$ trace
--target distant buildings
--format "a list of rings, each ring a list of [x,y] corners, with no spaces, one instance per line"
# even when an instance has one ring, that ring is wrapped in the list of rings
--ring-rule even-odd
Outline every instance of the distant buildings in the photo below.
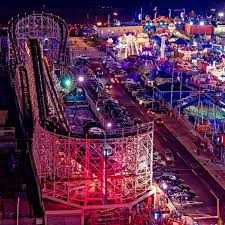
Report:
[[[143,33],[143,26],[116,26],[114,27],[94,27],[99,38],[105,39],[109,37],[118,37],[123,35],[127,33],[135,33],[136,35],[140,33]]]

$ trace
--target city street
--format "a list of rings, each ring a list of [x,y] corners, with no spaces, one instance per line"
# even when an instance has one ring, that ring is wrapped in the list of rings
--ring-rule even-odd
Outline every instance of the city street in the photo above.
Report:
[[[225,192],[207,172],[201,166],[195,159],[170,132],[166,129],[164,125],[156,125],[155,130],[154,146],[159,152],[163,149],[167,148],[171,149],[175,157],[175,169],[179,172],[179,176],[183,184],[190,186],[191,190],[197,194],[197,196],[194,201],[190,202],[184,202],[180,204],[175,204],[175,205],[179,211],[192,217],[197,219],[198,223],[204,225],[213,224],[217,223],[216,214],[216,199],[211,192],[211,191],[220,198],[221,202],[225,202]],[[115,85],[111,91],[112,96],[118,100],[120,105],[125,106],[132,117],[136,118],[140,118],[144,123],[152,119],[151,115],[147,114],[146,110],[131,98],[124,90],[120,85]],[[87,54],[90,52],[97,57],[103,53],[100,54],[99,50],[90,47],[83,42],[82,47],[87,49],[86,51],[80,54]],[[224,205],[221,208],[222,217],[225,218],[225,214]],[[78,40],[82,43],[81,39]]]
[[[95,47],[87,45],[84,41],[82,37],[73,37],[71,42],[70,43],[71,50],[72,54],[72,58],[74,59],[80,56],[81,55],[85,55],[89,57],[96,58],[103,58],[105,55],[105,53],[101,51],[98,51]]]

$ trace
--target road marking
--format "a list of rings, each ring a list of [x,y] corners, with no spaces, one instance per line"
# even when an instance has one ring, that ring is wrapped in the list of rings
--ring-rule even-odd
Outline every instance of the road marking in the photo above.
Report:
[[[166,141],[168,140],[164,137],[162,138]]]
[[[177,154],[180,158],[182,158],[180,154],[179,153],[178,151]]]
[[[197,177],[198,175],[194,170],[193,168],[192,171]]]
[[[192,219],[196,220],[209,219],[210,219],[218,218],[218,216],[210,216],[209,214],[209,216],[195,217]]]
[[[191,201],[193,202],[182,202],[182,204],[180,203],[175,203],[173,204],[179,206],[184,205],[182,206],[189,205],[198,205],[203,204],[203,202],[199,202],[195,201],[197,202]]]

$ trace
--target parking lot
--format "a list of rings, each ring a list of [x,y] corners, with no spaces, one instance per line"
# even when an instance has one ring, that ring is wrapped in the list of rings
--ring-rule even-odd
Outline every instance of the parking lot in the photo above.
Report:
[[[157,180],[162,189],[166,182],[167,187],[165,191],[179,211],[180,211],[194,217],[212,217],[216,214],[215,207],[215,199],[210,191],[214,184],[210,177],[200,165],[184,148],[165,127],[163,124],[163,120],[157,120],[155,124],[155,136],[154,141],[155,155],[157,151],[163,165],[165,160],[164,153],[165,149],[170,149],[174,159],[174,166],[155,166],[161,163],[155,162],[154,163],[155,180]],[[88,76],[89,81],[85,82],[86,89],[88,89],[91,98],[93,98],[96,104],[96,110],[102,115],[104,115],[105,120],[112,122],[113,129],[117,127],[125,126],[130,126],[136,117],[138,122],[140,121],[146,123],[154,118],[156,119],[160,114],[166,112],[160,104],[155,102],[153,96],[151,89],[147,89],[143,83],[138,82],[136,78],[122,72],[123,70],[119,64],[110,59],[108,62],[108,66],[104,65],[103,70],[103,76],[96,77],[94,72],[85,76]],[[121,123],[124,117],[128,118],[129,124]],[[204,225],[208,224],[208,219],[206,223],[203,219],[202,221]],[[117,76],[117,71],[122,74]],[[206,179],[210,179],[208,185]],[[120,82],[113,82],[117,79]],[[105,86],[113,85],[109,88]],[[102,123],[103,125],[107,125],[107,123]],[[158,172],[158,178],[156,176]]]

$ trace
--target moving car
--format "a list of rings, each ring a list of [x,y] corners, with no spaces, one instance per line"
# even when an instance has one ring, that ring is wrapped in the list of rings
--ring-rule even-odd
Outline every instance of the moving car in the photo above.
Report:
[[[133,124],[136,125],[140,125],[142,123],[141,119],[137,118],[136,117],[133,121]]]
[[[174,161],[174,157],[171,150],[170,149],[166,149],[164,152],[164,157],[166,161],[167,164],[170,165],[174,165],[175,159]]]
[[[107,82],[105,85],[105,88],[109,90],[110,89],[112,89],[113,85],[112,87],[112,83]]]
[[[111,82],[114,84],[120,84],[120,82],[118,78],[111,78]]]
[[[97,68],[95,72],[97,78],[98,77],[102,77],[103,75],[103,70],[102,72],[101,68]]]
[[[156,122],[158,125],[162,125],[163,124],[163,120],[161,118],[157,118],[156,121]]]

